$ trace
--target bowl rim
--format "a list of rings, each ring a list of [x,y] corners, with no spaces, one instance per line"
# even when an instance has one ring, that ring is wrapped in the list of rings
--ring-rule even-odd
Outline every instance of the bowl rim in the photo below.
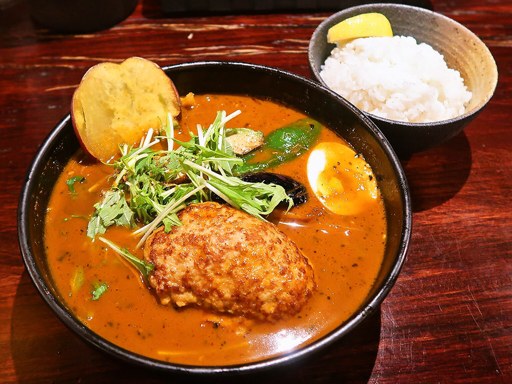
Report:
[[[138,354],[123,348],[105,339],[88,328],[66,309],[52,293],[41,274],[33,255],[29,243],[30,233],[28,213],[32,208],[29,204],[36,185],[38,172],[42,169],[56,143],[72,128],[70,114],[66,115],[51,131],[38,149],[27,171],[18,204],[18,240],[23,261],[30,277],[38,292],[63,323],[85,341],[95,346],[104,352],[132,364],[167,372],[207,375],[254,373],[296,361],[324,348],[348,333],[378,308],[395,283],[406,259],[412,231],[412,209],[409,189],[405,173],[396,154],[387,140],[374,123],[357,109],[349,104],[337,94],[318,83],[293,73],[275,67],[231,61],[200,61],[170,65],[162,67],[163,71],[184,70],[205,67],[218,66],[246,68],[248,70],[254,69],[289,78],[304,83],[306,87],[318,87],[326,94],[337,99],[354,112],[367,128],[376,135],[392,166],[397,182],[401,186],[400,197],[403,208],[403,225],[398,252],[389,274],[382,282],[382,287],[369,299],[366,304],[346,321],[318,340],[301,348],[259,361],[225,366],[197,366],[166,362]]]
[[[452,118],[430,122],[421,122],[419,123],[394,120],[375,115],[369,112],[361,111],[376,121],[380,121],[392,125],[400,125],[412,127],[440,127],[469,118],[477,114],[486,106],[493,96],[496,90],[498,82],[498,70],[496,62],[491,52],[485,43],[470,29],[459,22],[439,12],[425,8],[406,4],[394,3],[370,3],[353,6],[346,8],[332,14],[324,19],[315,29],[311,36],[308,46],[308,61],[311,71],[316,79],[324,86],[330,89],[320,75],[320,70],[316,68],[315,61],[314,48],[317,42],[321,39],[326,39],[326,34],[328,27],[334,24],[343,15],[359,10],[363,13],[370,12],[378,12],[379,9],[402,9],[408,11],[412,11],[437,17],[447,23],[449,23],[470,36],[486,55],[487,58],[492,65],[492,85],[485,98],[478,105],[458,116]]]

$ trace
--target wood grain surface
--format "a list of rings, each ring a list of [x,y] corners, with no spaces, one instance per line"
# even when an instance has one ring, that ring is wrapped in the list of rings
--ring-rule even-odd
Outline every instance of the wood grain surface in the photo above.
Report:
[[[4,208],[0,217],[0,383],[7,383],[183,382],[310,383],[512,383],[512,2],[503,0],[439,0],[426,4],[463,24],[474,32],[487,44],[498,64],[499,82],[495,95],[483,112],[461,134],[442,146],[415,155],[402,162],[410,184],[414,211],[412,243],[407,261],[397,282],[377,313],[346,338],[315,355],[286,367],[258,375],[210,380],[163,374],[135,367],[108,356],[86,344],[60,322],[39,296],[23,265],[17,241],[17,204],[27,169],[40,144],[54,126],[68,113],[71,95],[87,68],[103,60],[119,61],[134,55],[146,57],[162,65],[201,60],[233,60],[274,66],[312,78],[307,59],[308,41],[315,28],[331,11],[301,13],[285,11],[277,13],[190,14],[176,15],[162,13],[158,0],[143,0],[126,20],[107,30],[85,34],[59,34],[35,25],[25,0],[15,0],[10,4],[0,0],[0,200]]]

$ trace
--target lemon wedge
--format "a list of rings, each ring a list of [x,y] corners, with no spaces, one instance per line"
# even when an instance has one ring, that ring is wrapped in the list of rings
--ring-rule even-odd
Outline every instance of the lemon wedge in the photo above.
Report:
[[[383,14],[377,13],[365,13],[348,18],[333,26],[328,30],[327,39],[329,43],[339,43],[348,40],[364,37],[380,37],[393,36],[391,25],[388,19]]]

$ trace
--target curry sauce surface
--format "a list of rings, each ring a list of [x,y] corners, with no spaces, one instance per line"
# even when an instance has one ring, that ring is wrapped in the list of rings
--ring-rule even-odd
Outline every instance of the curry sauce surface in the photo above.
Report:
[[[65,168],[53,191],[47,213],[45,234],[48,262],[57,287],[68,307],[90,329],[121,347],[149,357],[181,364],[228,365],[260,360],[307,344],[331,331],[345,321],[358,309],[368,293],[379,271],[384,254],[386,225],[383,204],[380,198],[367,206],[364,212],[356,216],[343,216],[329,213],[316,198],[308,184],[306,173],[307,154],[271,170],[290,176],[308,187],[309,201],[286,212],[278,211],[270,217],[299,247],[308,258],[313,267],[318,288],[299,314],[291,318],[272,323],[210,313],[197,308],[176,309],[162,305],[142,281],[137,271],[97,239],[94,243],[86,234],[88,221],[103,191],[109,188],[113,172],[110,166],[92,161],[79,151]],[[248,127],[266,133],[306,116],[298,112],[273,102],[241,96],[206,95],[196,97],[196,105],[190,109],[184,109],[181,124],[181,138],[188,138],[188,130],[195,132],[197,123],[206,128],[213,121],[218,110],[225,110],[228,114],[238,109],[243,113],[228,123],[228,127]],[[142,258],[142,250],[135,250],[137,240],[129,229],[111,227],[104,236]],[[92,300],[92,291],[98,283],[106,283],[109,289],[97,300]],[[75,183],[75,194],[69,191],[66,181],[73,176],[85,176],[84,183]],[[319,141],[343,141],[332,132],[323,128]]]

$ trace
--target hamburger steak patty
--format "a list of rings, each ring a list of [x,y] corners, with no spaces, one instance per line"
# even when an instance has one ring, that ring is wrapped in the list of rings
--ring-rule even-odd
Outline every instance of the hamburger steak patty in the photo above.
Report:
[[[173,227],[168,234],[161,227],[151,235],[146,242],[144,253],[147,260],[153,263],[155,267],[150,277],[150,283],[163,305],[171,303],[177,307],[193,305],[224,313],[240,315],[272,321],[295,314],[301,309],[315,288],[314,275],[313,270],[307,259],[293,242],[273,224],[259,219],[229,206],[212,202],[190,205],[178,214],[183,225]]]

